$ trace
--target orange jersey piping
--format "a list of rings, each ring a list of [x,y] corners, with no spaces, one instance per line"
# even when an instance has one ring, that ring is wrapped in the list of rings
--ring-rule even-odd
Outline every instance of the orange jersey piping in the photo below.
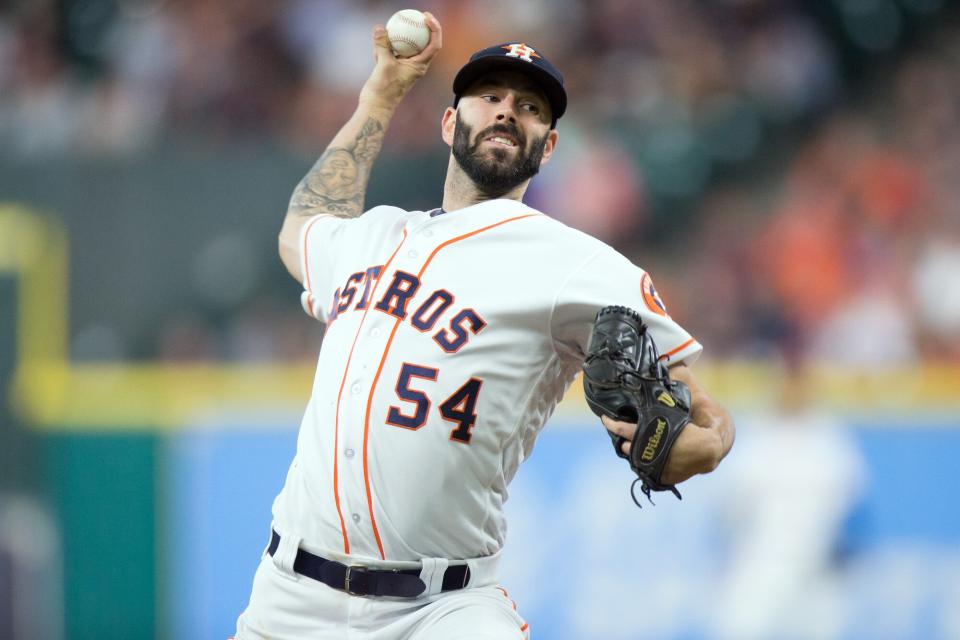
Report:
[[[695,339],[691,337],[691,338],[677,347],[662,355],[660,357],[661,360],[666,359],[677,353],[681,351],[695,342]]]
[[[304,278],[304,284],[307,291],[312,294],[309,273],[308,249],[308,245],[307,241],[309,232],[314,225],[319,221],[326,218],[331,217],[330,214],[318,214],[308,222],[303,232],[303,247],[302,247]]]

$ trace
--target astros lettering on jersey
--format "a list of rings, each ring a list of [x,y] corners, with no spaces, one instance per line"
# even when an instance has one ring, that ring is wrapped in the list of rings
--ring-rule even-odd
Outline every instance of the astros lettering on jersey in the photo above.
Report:
[[[300,238],[305,311],[327,325],[311,395],[300,430],[296,455],[274,507],[274,527],[280,535],[294,534],[306,550],[363,564],[431,558],[466,559],[496,555],[504,544],[506,488],[523,460],[531,454],[534,440],[580,369],[596,311],[613,302],[638,309],[666,359],[692,363],[702,347],[668,315],[647,274],[604,243],[570,228],[515,200],[493,200],[441,215],[379,206],[353,220],[319,214],[304,227]]]

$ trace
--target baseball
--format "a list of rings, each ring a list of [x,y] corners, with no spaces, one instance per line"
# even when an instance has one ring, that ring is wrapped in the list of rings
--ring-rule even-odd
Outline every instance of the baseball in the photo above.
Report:
[[[386,30],[392,49],[397,56],[402,58],[414,56],[423,50],[427,45],[430,39],[430,32],[425,16],[421,11],[414,9],[406,9],[395,12],[386,23]]]

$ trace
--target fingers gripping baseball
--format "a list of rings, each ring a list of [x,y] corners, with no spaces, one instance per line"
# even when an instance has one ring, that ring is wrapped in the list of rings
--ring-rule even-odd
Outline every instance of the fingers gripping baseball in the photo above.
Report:
[[[433,59],[442,46],[442,28],[439,22],[432,14],[424,12],[430,32],[430,39],[426,47],[416,55],[405,58],[399,58],[394,55],[386,29],[383,25],[376,25],[373,30],[373,50],[375,65],[373,72],[361,91],[360,101],[391,108],[395,107],[412,87],[427,71]]]
[[[429,63],[436,54],[442,47],[442,28],[439,22],[433,14],[429,12],[424,12],[430,32],[430,39],[426,47],[418,54],[407,59],[410,61],[424,61]]]

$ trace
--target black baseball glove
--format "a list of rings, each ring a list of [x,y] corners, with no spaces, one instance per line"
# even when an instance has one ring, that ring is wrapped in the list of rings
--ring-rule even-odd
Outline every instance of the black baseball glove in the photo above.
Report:
[[[621,306],[607,306],[597,314],[583,367],[583,379],[587,403],[595,414],[637,424],[629,455],[623,453],[621,445],[627,440],[609,431],[617,455],[628,460],[632,469],[638,476],[631,487],[631,496],[639,507],[633,487],[641,481],[641,489],[649,500],[651,491],[671,491],[680,499],[680,494],[675,485],[665,484],[660,479],[672,446],[690,419],[690,391],[684,383],[670,380],[666,366],[659,358],[659,354],[651,336],[640,316],[634,310]]]

